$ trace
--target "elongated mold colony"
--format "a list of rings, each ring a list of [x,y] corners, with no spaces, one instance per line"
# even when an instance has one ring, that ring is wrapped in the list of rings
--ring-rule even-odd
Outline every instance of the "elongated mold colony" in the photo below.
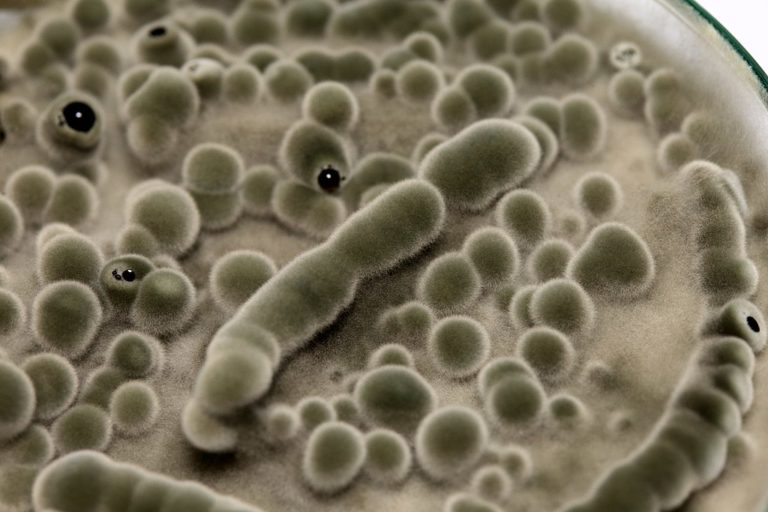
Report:
[[[764,360],[768,218],[768,115],[744,64],[713,49],[709,32],[680,23],[660,0],[69,0],[23,14],[24,21],[0,35],[0,511],[71,512],[441,511],[448,512],[765,512],[768,498],[768,368]]]

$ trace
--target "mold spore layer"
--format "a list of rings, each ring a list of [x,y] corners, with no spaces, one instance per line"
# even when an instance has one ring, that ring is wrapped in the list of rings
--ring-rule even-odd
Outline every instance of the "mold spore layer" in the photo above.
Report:
[[[705,93],[670,54],[597,0],[230,0],[226,1],[70,0],[29,14],[29,20],[3,36],[0,63],[0,511],[108,512],[149,510],[213,512],[383,510],[595,512],[672,510],[682,505],[703,512],[764,508],[768,399],[758,391],[768,372],[761,359],[766,342],[765,239],[768,202],[764,160],[744,139],[739,118]]]

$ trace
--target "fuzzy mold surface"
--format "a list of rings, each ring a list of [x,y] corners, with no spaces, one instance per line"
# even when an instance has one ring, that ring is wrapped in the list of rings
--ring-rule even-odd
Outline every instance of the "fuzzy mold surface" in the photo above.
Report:
[[[65,0],[27,9],[0,33],[0,512],[331,512],[341,511],[546,512],[765,512],[768,505],[768,365],[765,361],[768,253],[767,95],[736,55],[679,0]]]

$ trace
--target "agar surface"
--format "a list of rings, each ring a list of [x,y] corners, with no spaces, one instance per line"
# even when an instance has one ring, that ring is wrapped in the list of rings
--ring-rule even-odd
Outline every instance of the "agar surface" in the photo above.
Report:
[[[735,113],[722,111],[665,55],[587,0],[72,0],[38,9],[3,37],[0,71],[0,512],[223,512],[433,510],[448,512],[643,512],[711,509],[732,499],[735,481],[756,482],[768,459],[762,353],[768,339],[765,308],[766,165],[727,131],[740,123]],[[764,480],[740,493],[740,505],[765,508]]]

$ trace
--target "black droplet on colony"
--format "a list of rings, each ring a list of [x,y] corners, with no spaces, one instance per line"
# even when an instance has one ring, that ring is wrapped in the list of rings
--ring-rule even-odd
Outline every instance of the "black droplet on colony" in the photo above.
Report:
[[[134,281],[136,279],[136,275],[134,271],[130,269],[127,269],[122,272],[122,277],[125,281],[130,282]]]
[[[85,133],[89,132],[94,126],[96,122],[96,115],[92,107],[83,102],[77,101],[73,101],[64,106],[62,113],[64,121],[72,130]]]
[[[7,136],[5,130],[1,128],[0,129],[0,144],[1,144],[5,141]]]
[[[111,273],[114,279],[115,279],[121,282],[122,278],[116,269],[113,269]]]
[[[151,28],[149,31],[149,35],[152,37],[160,37],[164,36],[167,32],[166,28],[163,26],[158,26]]]
[[[748,315],[747,319],[747,323],[751,330],[756,333],[760,332],[760,327],[758,323],[754,317]]]
[[[330,193],[336,192],[339,188],[342,180],[340,172],[330,165],[322,169],[317,179],[320,187],[323,190]]]

